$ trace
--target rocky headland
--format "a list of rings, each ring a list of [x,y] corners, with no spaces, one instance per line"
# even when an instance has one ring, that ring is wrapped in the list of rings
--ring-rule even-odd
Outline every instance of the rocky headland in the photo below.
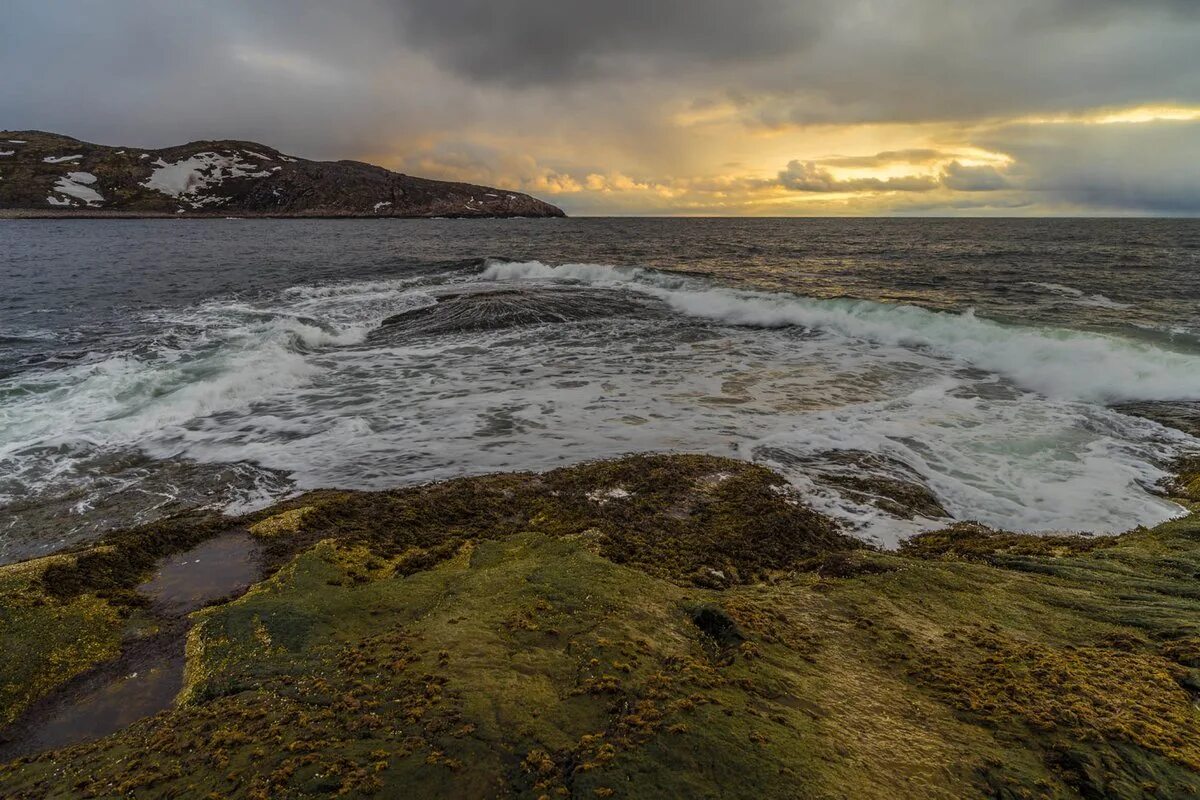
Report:
[[[241,140],[202,141],[161,149],[102,146],[42,131],[0,131],[0,217],[192,217],[196,216],[303,217],[565,217],[561,209],[523,193],[491,187],[418,178],[357,161],[317,162],[287,155],[267,146]]]

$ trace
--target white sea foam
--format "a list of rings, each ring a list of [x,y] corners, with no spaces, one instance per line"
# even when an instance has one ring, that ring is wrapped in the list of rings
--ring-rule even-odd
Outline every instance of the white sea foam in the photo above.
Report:
[[[1031,281],[1026,281],[1022,283],[1028,286],[1032,286],[1047,290],[1053,293],[1075,297],[1082,297],[1085,293],[1077,288],[1054,283]]]
[[[151,456],[211,463],[246,462],[290,474],[299,489],[329,486],[372,488],[495,470],[536,469],[639,450],[709,452],[766,460],[781,469],[810,501],[840,518],[858,535],[885,545],[939,521],[901,521],[841,493],[813,468],[828,451],[860,450],[895,459],[921,478],[953,514],[1012,529],[1113,531],[1165,519],[1179,509],[1147,492],[1172,454],[1200,446],[1185,435],[1094,405],[1098,397],[1200,396],[1195,357],[1093,334],[1000,325],[971,315],[940,314],[909,307],[724,289],[687,276],[591,265],[549,265],[490,263],[482,270],[294,287],[259,300],[219,300],[150,316],[159,340],[61,369],[0,379],[0,472],[42,485],[61,480],[78,460],[108,449],[133,448]],[[371,336],[386,316],[435,304],[438,290],[452,284],[487,291],[515,281],[572,284],[636,293],[661,310],[642,316],[602,317],[544,326],[417,336]]]
[[[1175,453],[1196,443],[1183,433],[1090,404],[1050,402],[1025,394],[986,398],[959,380],[943,379],[898,398],[819,411],[788,422],[784,429],[765,437],[755,446],[767,453],[784,452],[809,465],[829,451],[860,450],[892,458],[916,471],[954,517],[1015,530],[1117,533],[1137,522],[1151,525],[1182,514],[1182,508],[1144,490],[1168,476],[1158,465]],[[849,503],[828,488],[813,482],[806,472],[793,470],[795,478],[826,512],[857,522],[883,545],[895,545],[901,535],[939,523],[919,520],[911,525],[878,525],[879,512]]]
[[[912,306],[843,299],[823,300],[788,294],[701,287],[675,276],[590,265],[548,266],[539,262],[490,264],[482,274],[485,279],[503,281],[542,280],[621,286],[660,298],[682,313],[729,324],[762,327],[798,326],[875,343],[920,348],[1002,375],[1021,386],[1055,398],[1107,402],[1142,400],[1200,400],[1200,356],[1167,350],[1142,342],[1108,335],[1063,329],[1011,326],[980,318],[970,311],[959,314],[932,311]]]
[[[1131,304],[1119,302],[1099,293],[1089,295],[1085,292],[1077,288],[1054,283],[1027,281],[1023,285],[1038,287],[1064,298],[1066,302],[1080,306],[1119,310],[1132,308]]]

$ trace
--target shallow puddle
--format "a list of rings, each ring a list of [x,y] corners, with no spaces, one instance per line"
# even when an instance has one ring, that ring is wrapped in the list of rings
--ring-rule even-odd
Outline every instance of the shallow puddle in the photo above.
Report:
[[[182,616],[214,602],[242,593],[261,577],[259,548],[254,539],[242,530],[215,537],[188,551],[166,559],[151,579],[137,589],[151,600],[152,608],[163,628],[159,634],[130,643],[121,660],[101,667],[12,732],[10,742],[0,745],[0,755],[5,758],[55,749],[100,738],[171,707],[183,684],[184,650],[188,621]]]
[[[243,592],[259,578],[259,551],[255,540],[248,534],[240,531],[225,534],[209,540],[186,552],[169,557],[152,579],[138,587],[138,591],[150,598],[157,612],[172,615],[189,613],[220,599]]]
[[[36,752],[58,748],[99,738],[115,732],[139,720],[171,707],[182,686],[184,659],[180,652],[160,655],[114,681],[82,695],[73,702],[55,709],[29,732],[19,748],[26,752]]]

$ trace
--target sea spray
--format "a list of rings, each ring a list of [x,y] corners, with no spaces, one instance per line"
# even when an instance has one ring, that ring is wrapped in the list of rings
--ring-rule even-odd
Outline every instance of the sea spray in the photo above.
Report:
[[[103,463],[139,463],[248,466],[211,500],[244,507],[281,492],[318,487],[374,488],[500,470],[540,469],[637,450],[707,452],[763,460],[781,469],[807,499],[865,539],[886,545],[946,519],[900,520],[823,478],[822,453],[856,450],[895,460],[929,487],[952,516],[1011,528],[1113,532],[1178,514],[1178,508],[1148,492],[1173,456],[1200,445],[1184,436],[1101,407],[1102,400],[1200,396],[1197,355],[1103,333],[998,323],[970,312],[938,312],[912,306],[731,288],[701,277],[637,268],[492,261],[381,279],[293,285],[252,297],[224,297],[145,313],[150,335],[84,361],[0,378],[0,464],[6,477],[0,491],[11,499],[68,497],[84,518],[104,494]],[[472,327],[402,325],[379,330],[385,319],[428,310],[449,296],[506,292],[502,303],[480,302],[477,309],[510,308],[489,324]],[[125,471],[115,478],[126,491],[167,486],[146,473]],[[556,304],[549,315],[510,313],[512,304],[549,302]],[[27,517],[9,508],[12,531]]]
[[[857,300],[808,298],[789,294],[705,287],[701,282],[637,269],[616,269],[593,265],[564,265],[554,268],[538,262],[490,264],[482,274],[483,279],[501,281],[542,280],[625,287],[660,298],[682,314],[728,324],[766,328],[796,326],[880,344],[922,348],[1004,376],[1023,387],[1054,398],[1104,402],[1148,400],[1200,400],[1200,355],[1170,351],[1150,344],[1109,335],[1067,329],[1018,327],[980,318],[971,309],[961,313],[937,312],[913,306]]]

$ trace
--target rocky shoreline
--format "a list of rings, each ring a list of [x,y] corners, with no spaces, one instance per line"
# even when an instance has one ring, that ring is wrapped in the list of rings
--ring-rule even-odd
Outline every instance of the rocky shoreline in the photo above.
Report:
[[[1200,791],[1200,591],[1200,523],[1195,516],[1114,537],[1030,536],[961,525],[916,537],[897,553],[877,552],[844,535],[765,468],[721,457],[635,456],[536,474],[499,474],[385,492],[317,491],[236,520],[209,513],[183,514],[52,556],[0,567],[0,649],[6,661],[0,693],[0,793],[7,797],[368,796],[667,797],[1166,797]],[[1198,508],[1200,475],[1188,473],[1169,488],[1180,502]]]

